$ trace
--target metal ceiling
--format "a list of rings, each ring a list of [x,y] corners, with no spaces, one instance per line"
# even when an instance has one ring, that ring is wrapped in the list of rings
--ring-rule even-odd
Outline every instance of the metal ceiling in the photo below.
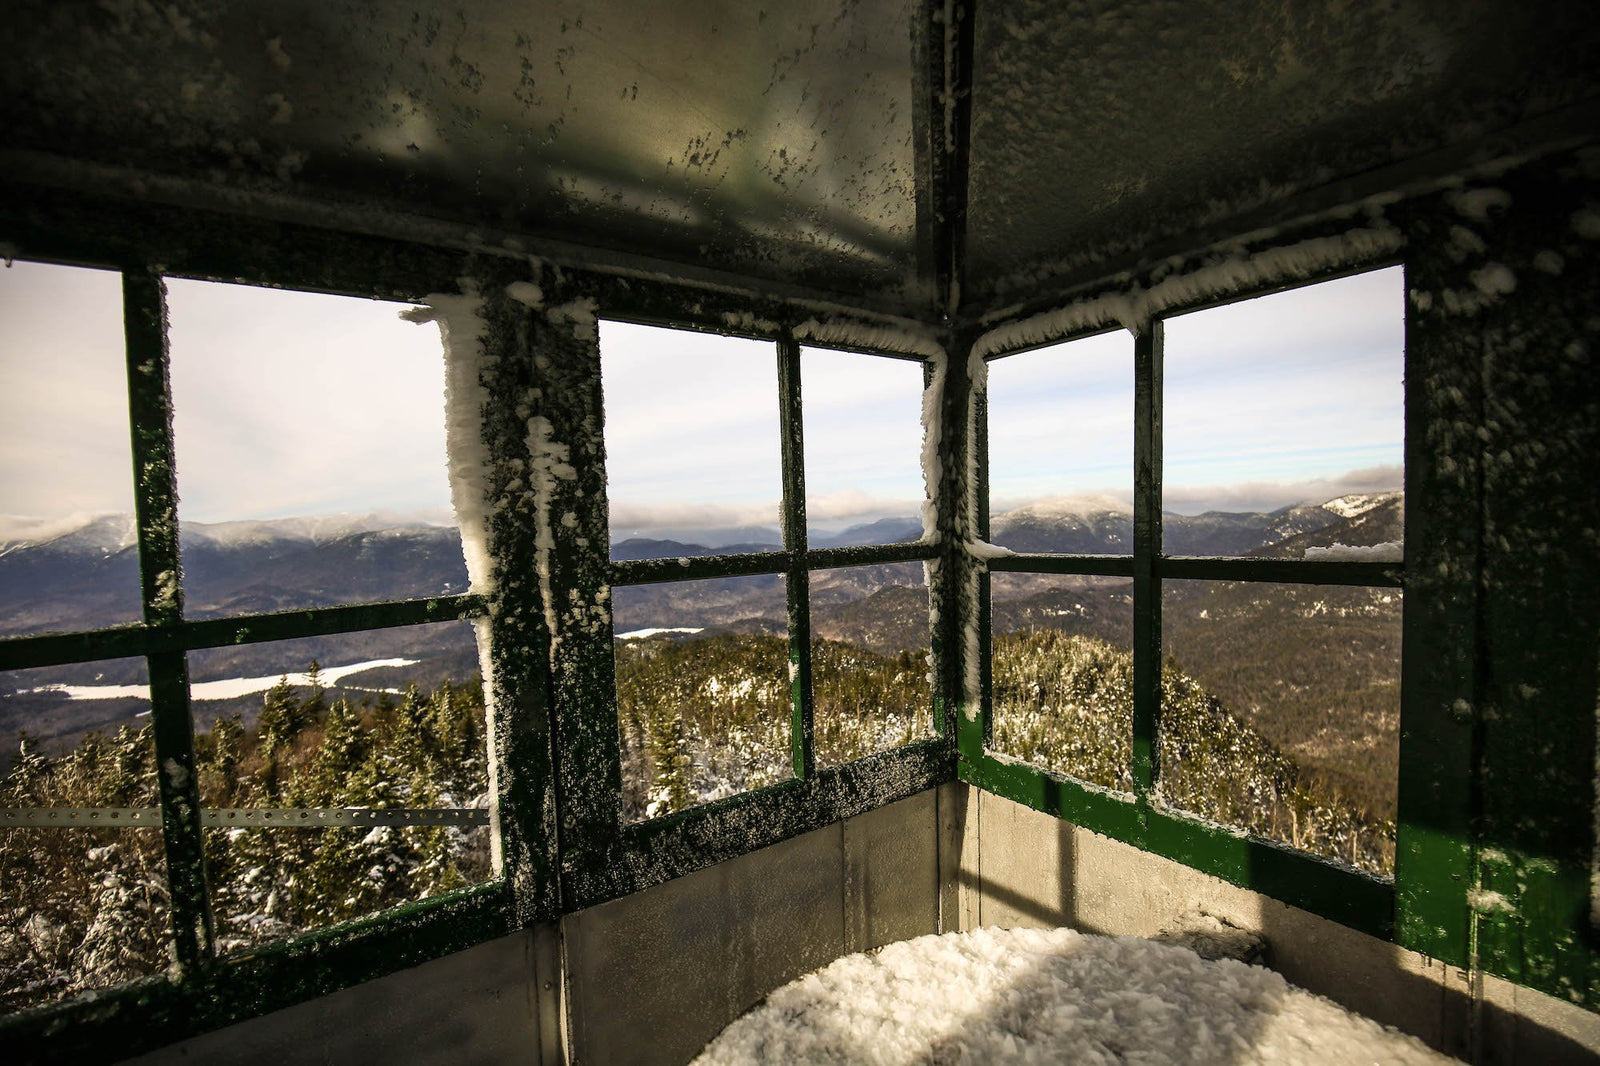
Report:
[[[799,285],[872,305],[932,314],[935,280],[964,281],[969,307],[1386,165],[1455,145],[1492,149],[1488,135],[1551,116],[1568,136],[1598,95],[1592,58],[1600,41],[1591,4],[1488,0],[972,1],[793,0],[764,7],[738,0],[390,3],[376,0],[22,0],[9,5],[10,57],[0,75],[0,165],[9,176],[143,193],[174,177],[249,211],[248,196],[266,194],[353,211],[383,209],[480,228],[508,247],[556,241],[761,283]],[[954,247],[955,270],[935,270],[943,246]]]

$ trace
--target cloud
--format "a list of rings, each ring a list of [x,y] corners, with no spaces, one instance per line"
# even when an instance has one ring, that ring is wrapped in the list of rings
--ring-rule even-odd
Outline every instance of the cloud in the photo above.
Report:
[[[746,505],[677,503],[661,504],[618,502],[610,506],[610,523],[614,539],[757,526],[776,527],[781,521],[779,501]],[[807,504],[808,525],[835,531],[889,517],[903,517],[913,521],[919,513],[920,499],[876,497],[857,489],[833,494],[809,497]]]
[[[1257,481],[1226,485],[1188,486],[1166,486],[1163,490],[1163,506],[1165,510],[1185,514],[1196,514],[1209,510],[1242,511],[1269,511],[1288,505],[1307,502],[1320,503],[1346,494],[1394,491],[1403,487],[1403,471],[1399,465],[1384,465],[1348,471],[1341,476],[1284,482]]]
[[[611,504],[610,523],[614,538],[671,532],[755,526],[777,526],[781,518],[779,503],[775,501],[743,505],[686,503],[649,504],[627,503]]]

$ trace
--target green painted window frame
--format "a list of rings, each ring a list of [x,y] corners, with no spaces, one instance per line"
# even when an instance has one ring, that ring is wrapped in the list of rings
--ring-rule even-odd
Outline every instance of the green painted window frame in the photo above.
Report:
[[[562,891],[573,909],[608,901],[913,794],[953,778],[951,734],[945,723],[946,693],[936,684],[929,700],[935,735],[838,766],[817,768],[814,749],[809,582],[813,570],[884,563],[931,561],[942,557],[943,544],[924,542],[818,549],[809,546],[806,527],[801,356],[797,327],[810,316],[779,304],[763,307],[761,328],[732,328],[714,316],[688,317],[680,311],[640,315],[635,304],[599,295],[597,318],[773,342],[776,349],[782,494],[782,550],[772,552],[611,561],[604,483],[572,502],[581,511],[576,528],[554,531],[558,550],[598,576],[588,579],[608,588],[757,575],[782,575],[785,579],[788,628],[791,779],[658,817],[623,823],[612,626],[585,638],[593,668],[564,696],[557,681],[558,731],[578,741],[564,747],[557,790],[563,804],[580,808],[582,821],[564,823],[582,830],[563,836]],[[933,365],[925,356],[831,341],[817,347],[920,363],[926,388]],[[597,397],[600,353],[596,342],[587,388]],[[605,534],[581,536],[585,547],[575,545],[587,524]],[[565,729],[559,724],[564,712],[581,719]],[[936,677],[944,654],[933,641]]]
[[[0,205],[0,224],[22,259],[122,273],[129,370],[155,360],[160,378],[130,372],[134,469],[151,471],[135,483],[145,617],[138,623],[90,631],[0,638],[0,670],[139,656],[149,659],[159,762],[194,763],[185,658],[190,650],[468,619],[489,629],[494,692],[491,729],[502,862],[492,878],[478,884],[225,956],[216,955],[203,877],[199,811],[193,773],[184,789],[162,774],[162,832],[174,875],[171,940],[176,963],[169,971],[0,1017],[0,1040],[26,1061],[113,1061],[303,1002],[504,936],[882,806],[955,779],[948,683],[934,686],[935,737],[621,830],[619,787],[597,806],[585,802],[618,761],[609,623],[600,639],[553,642],[538,587],[528,580],[503,581],[494,592],[198,620],[183,619],[180,600],[159,599],[153,578],[179,560],[161,279],[170,277],[281,288],[419,304],[435,293],[478,292],[484,296],[485,348],[497,370],[486,370],[485,442],[495,462],[526,453],[526,422],[518,401],[542,383],[551,419],[576,440],[587,401],[599,401],[598,349],[504,294],[510,282],[538,282],[552,304],[585,300],[601,317],[775,340],[791,362],[798,354],[797,327],[816,318],[815,304],[539,264],[505,251],[458,248],[43,189],[26,204]],[[935,558],[944,549],[924,544],[796,551],[788,543],[782,553],[697,560],[656,579],[645,564],[627,564],[621,583],[762,572],[804,582],[813,568]],[[555,522],[551,567],[561,587],[609,585],[613,578],[606,537],[584,539],[606,515],[602,449],[575,458],[588,491],[550,502],[581,515],[575,529]],[[532,516],[512,507],[490,518],[490,554],[502,572],[526,573],[538,534]],[[819,347],[925,362],[925,357],[828,341]],[[933,651],[937,676],[948,679],[955,667],[936,633]],[[798,388],[783,393],[784,420],[798,432]],[[795,461],[785,489],[803,510],[803,472]],[[871,330],[882,320],[841,310],[833,320]],[[755,332],[731,329],[728,321],[762,322]],[[590,671],[598,652],[607,669]]]
[[[127,392],[142,609],[141,622],[82,632],[57,632],[0,639],[0,670],[23,669],[137,656],[146,659],[170,915],[167,939],[173,964],[167,972],[18,1012],[0,1020],[0,1033],[24,1049],[47,1050],[44,1041],[81,1028],[82,1045],[49,1047],[53,1054],[129,1052],[131,1046],[109,1035],[120,1027],[91,1024],[120,1010],[136,1011],[147,1022],[135,1047],[150,1047],[285,1005],[482,942],[507,931],[506,882],[498,873],[476,884],[339,924],[287,936],[233,956],[218,955],[206,880],[186,655],[194,650],[484,618],[490,607],[483,596],[466,594],[192,620],[184,619],[164,278],[180,275],[156,266],[121,266]],[[368,291],[358,295],[395,297],[394,291]],[[66,260],[69,265],[103,267],[103,263]],[[54,827],[33,825],[27,831],[49,832]],[[236,281],[228,277],[201,275],[205,280]]]
[[[980,714],[960,741],[960,778],[988,791],[1384,939],[1394,939],[1396,882],[1154,803],[1159,768],[1161,629],[1161,582],[1167,578],[1404,588],[1406,562],[1186,557],[1161,552],[1162,375],[1165,318],[1397,265],[1399,260],[1384,259],[1283,283],[1167,307],[1134,334],[1134,542],[1131,556],[1018,553],[990,560],[978,572],[976,601],[980,649]],[[993,711],[989,574],[993,572],[1125,577],[1133,580],[1133,649],[1132,796],[1125,796],[1019,760],[991,748]],[[973,517],[980,539],[989,539],[989,468],[986,396],[975,395],[976,506]],[[985,355],[985,364],[1044,347],[1114,332],[1103,326]],[[1409,688],[1403,678],[1401,695],[1403,723]],[[1408,396],[1405,421],[1410,434],[1411,408]],[[1412,491],[1408,463],[1405,490]]]
[[[574,835],[597,811],[615,821],[616,803],[587,803],[615,754],[615,708],[600,701],[612,665],[608,634],[576,653],[572,643],[553,650],[537,590],[518,585],[485,606],[461,598],[332,608],[320,611],[0,639],[0,664],[6,669],[140,655],[178,655],[201,647],[449,620],[491,608],[503,866],[497,880],[226,958],[0,1019],[0,1039],[25,1060],[116,1060],[403,969],[643,888],[958,779],[1455,965],[1468,965],[1471,929],[1466,896],[1473,877],[1474,720],[1452,710],[1474,697],[1474,534],[1456,529],[1446,515],[1478,513],[1483,489],[1442,478],[1432,448],[1471,466],[1476,442],[1450,429],[1483,389],[1478,366],[1460,358],[1449,328],[1407,315],[1407,374],[1406,421],[1407,556],[1398,577],[1419,579],[1405,595],[1399,832],[1396,879],[1391,884],[1201,822],[1131,803],[984,752],[983,714],[968,720],[962,704],[963,620],[988,609],[967,587],[985,580],[959,540],[966,452],[970,393],[964,358],[988,324],[959,323],[949,330],[941,416],[944,470],[938,498],[941,545],[930,562],[937,741],[921,743],[632,827]],[[539,316],[498,294],[511,280],[540,282],[550,303],[589,299],[601,317],[777,339],[818,314],[816,304],[566,266],[559,270],[471,240],[397,239],[57,189],[30,188],[26,197],[0,203],[0,233],[29,260],[121,270],[136,279],[159,274],[415,302],[474,278],[488,299],[488,342],[503,358],[500,384],[520,397],[541,372],[570,413],[599,400],[598,351],[539,330]],[[605,529],[603,450],[580,457],[585,496],[563,498],[580,513],[578,530],[556,524],[553,560],[563,585],[612,583],[605,537],[585,548],[577,538]],[[1170,576],[1237,578],[1236,564],[1171,560],[1146,551],[1147,581]],[[493,557],[526,564],[534,531],[512,514],[490,531]],[[1137,577],[1129,559],[1052,557],[1023,563]],[[527,427],[504,397],[489,413],[493,443],[522,442]],[[1352,223],[1336,219],[1285,230],[1266,244],[1341,234]],[[1447,271],[1443,254],[1424,240],[1411,252],[1426,283]],[[1425,198],[1398,219],[1404,233],[1427,237],[1434,203]],[[1381,257],[1277,288],[1290,288],[1398,263]],[[752,332],[729,330],[730,315],[774,324]],[[726,557],[729,575],[774,563]],[[545,372],[532,365],[542,355],[575,356]],[[1030,306],[1035,311],[1062,306],[1057,288]],[[768,573],[788,573],[794,559],[781,553]],[[1264,286],[1217,303],[1278,291]]]

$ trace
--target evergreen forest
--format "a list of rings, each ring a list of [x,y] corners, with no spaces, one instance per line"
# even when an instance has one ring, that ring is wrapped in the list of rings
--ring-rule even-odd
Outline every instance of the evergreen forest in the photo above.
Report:
[[[426,694],[411,686],[397,699],[386,694],[358,703],[330,696],[319,683],[298,691],[283,680],[265,694],[253,729],[235,715],[222,718],[195,739],[201,806],[207,809],[414,809],[487,807],[488,801],[484,709],[481,683],[444,684]],[[143,826],[114,828],[4,828],[0,838],[0,1014],[154,973],[167,966],[167,900],[160,828]],[[209,827],[203,832],[218,951],[232,954],[281,936],[329,925],[484,879],[491,869],[488,827],[420,826]],[[109,737],[95,731],[59,757],[43,755],[27,741],[0,789],[0,808],[155,808],[158,802],[151,728],[124,725]]]
[[[200,795],[207,810],[487,808],[489,802],[483,686],[474,681],[352,699],[315,685],[297,689],[282,680],[265,694],[250,725],[238,713],[220,718],[196,737]],[[791,776],[788,643],[779,635],[726,633],[688,639],[667,635],[615,642],[624,820],[638,821],[775,783]],[[0,1013],[159,972],[167,965],[167,902],[159,827],[5,829],[0,834]],[[489,829],[430,825],[207,828],[207,869],[220,952],[232,954],[299,931],[319,928],[482,880],[491,872]],[[1393,871],[1393,815],[1299,764],[1170,659],[1163,672],[1160,803],[1379,874]],[[1132,661],[1127,651],[1095,638],[1042,627],[994,636],[994,750],[1102,788],[1131,791]],[[817,765],[835,765],[934,735],[926,650],[875,651],[853,643],[816,639],[812,651]],[[0,808],[154,808],[157,804],[151,728],[125,725],[112,734],[90,733],[74,748],[51,757],[27,742],[0,787]]]

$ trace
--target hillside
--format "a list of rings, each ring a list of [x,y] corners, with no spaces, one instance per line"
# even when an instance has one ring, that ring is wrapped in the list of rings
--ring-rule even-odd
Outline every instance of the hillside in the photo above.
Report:
[[[1162,675],[1161,797],[1168,806],[1375,872],[1393,872],[1394,815],[1376,811],[1312,774],[1244,720],[1196,679],[1170,664]],[[1132,658],[1129,652],[1095,640],[1047,630],[998,636],[995,643],[993,744],[997,750],[1105,788],[1131,792]]]

